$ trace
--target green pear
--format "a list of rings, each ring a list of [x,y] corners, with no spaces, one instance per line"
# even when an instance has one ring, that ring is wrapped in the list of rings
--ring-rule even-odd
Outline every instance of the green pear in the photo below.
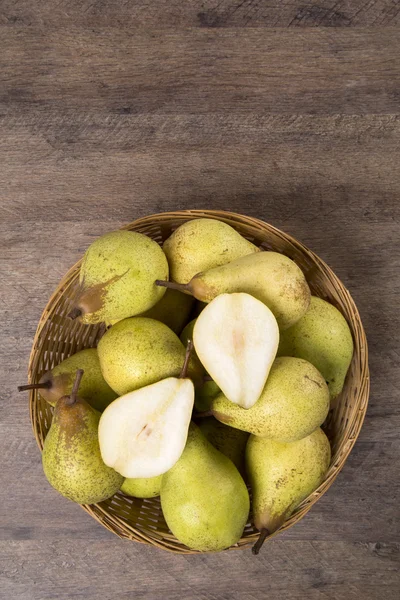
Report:
[[[300,503],[320,485],[329,467],[331,454],[329,441],[321,429],[317,428],[314,432],[302,439],[291,443],[284,443],[269,439],[254,436],[250,436],[246,449],[246,467],[253,494],[253,508],[254,524],[261,534],[259,539],[253,549],[253,553],[257,554],[266,536],[271,534],[279,529]]]
[[[230,427],[211,417],[201,419],[199,426],[203,434],[213,446],[232,461],[242,476],[244,476],[245,470],[245,450],[249,433]]]
[[[94,323],[114,321],[139,314],[149,309],[162,298],[163,293],[155,283],[155,279],[168,279],[168,265],[166,257],[158,244],[150,238],[140,233],[121,230],[103,235],[90,245],[84,256],[80,270],[78,297],[69,315],[70,319],[79,317],[83,323]]]
[[[284,442],[289,442],[298,440],[308,435],[323,423],[328,413],[329,407],[329,390],[323,377],[313,365],[305,360],[291,357],[280,357],[274,361],[266,383],[259,399],[252,407],[247,410],[231,402],[221,393],[212,402],[212,414],[218,420],[233,427],[246,431],[255,435]]]
[[[178,335],[182,332],[182,330],[188,321],[194,301],[194,298],[177,290],[167,289],[165,294],[160,301],[147,311],[139,316],[151,318],[163,322]]]
[[[156,281],[157,285],[192,294],[198,300],[209,303],[217,296],[226,293],[244,292],[263,302],[273,313],[281,330],[286,329],[298,321],[307,311],[310,301],[310,290],[303,273],[296,263],[284,255],[270,251],[248,254],[229,263],[199,273],[186,283],[180,283],[162,280]]]
[[[56,404],[50,429],[45,439],[42,456],[42,460],[44,472],[50,484],[62,495],[80,504],[91,504],[100,502],[112,496],[120,489],[123,479],[119,474],[105,465],[101,457],[98,439],[98,428],[100,413],[94,409],[84,400],[77,397],[77,391],[83,371],[79,370],[73,388],[70,395],[61,397]]]
[[[96,410],[102,411],[118,396],[107,383],[101,373],[99,357],[96,349],[91,348],[80,351],[64,360],[58,365],[44,373],[37,384],[31,384],[23,386],[19,386],[19,391],[34,389],[38,389],[41,395],[50,405],[55,406],[58,399],[71,393],[73,383],[75,379],[77,369],[80,368],[84,370],[84,374],[80,386],[80,396],[86,400]]]
[[[193,319],[186,325],[180,335],[180,339],[184,346],[186,347],[187,344],[189,340],[193,340],[193,334],[194,326],[196,322],[197,319]],[[195,350],[193,347],[193,353],[192,355],[197,357],[198,360],[198,358]],[[205,368],[204,370],[203,368],[204,372],[205,374]]]
[[[220,551],[238,542],[242,534],[248,518],[249,510],[249,496],[245,483],[233,463],[209,443],[196,425],[191,424],[185,449],[175,466],[163,475],[161,487],[161,505],[167,525],[179,541],[192,549],[203,551]]]
[[[205,379],[203,383],[198,385],[195,390],[195,407],[198,412],[210,411],[212,403],[214,399],[221,391],[217,384],[213,380],[209,380]]]
[[[210,410],[213,398],[220,392],[220,389],[216,383],[207,375],[205,370],[199,361],[199,365],[203,372],[203,382],[196,386],[195,395],[195,404],[196,410],[201,412]],[[188,323],[183,330],[180,336],[182,343],[186,346],[189,340],[193,340],[193,332],[196,319],[194,319]],[[193,355],[198,361],[198,358],[194,348],[193,351]]]
[[[121,491],[125,494],[133,497],[140,498],[150,498],[155,497],[160,495],[161,483],[162,479],[162,475],[154,477],[148,478],[126,478],[121,487]]]
[[[257,252],[259,248],[244,238],[234,229],[225,223],[215,219],[200,218],[188,221],[183,224],[164,242],[163,249],[167,257],[170,269],[170,275],[173,280],[180,283],[186,283],[195,275],[200,272],[221,265],[228,263],[240,257]]]
[[[107,331],[100,340],[98,346],[98,351],[102,373],[108,384],[121,396],[139,388],[144,387],[170,377],[178,377],[185,357],[185,348],[175,333],[164,324],[156,320],[143,317],[133,317],[118,322]],[[188,373],[191,379],[197,382],[201,379],[202,370],[195,356],[190,361]]]
[[[304,316],[291,327],[282,333],[278,350],[278,356],[295,356],[309,361],[321,372],[328,384],[331,400],[339,395],[343,388],[346,375],[353,356],[353,341],[350,329],[344,317],[333,305],[318,297],[312,296],[309,309]]]

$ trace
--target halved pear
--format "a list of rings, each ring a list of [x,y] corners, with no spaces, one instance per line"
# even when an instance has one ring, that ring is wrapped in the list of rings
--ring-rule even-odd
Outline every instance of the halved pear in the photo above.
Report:
[[[191,379],[170,377],[127,394],[112,402],[103,413],[99,425],[99,441],[102,458],[105,464],[127,478],[149,478],[158,476],[169,470],[179,459],[185,447],[194,401],[194,387]]]
[[[247,293],[220,294],[208,304],[199,315],[195,324],[193,334],[194,347],[199,358],[206,370],[230,401],[246,409],[251,408],[260,397],[276,354],[279,342],[279,329],[276,319],[270,309],[263,303]]]

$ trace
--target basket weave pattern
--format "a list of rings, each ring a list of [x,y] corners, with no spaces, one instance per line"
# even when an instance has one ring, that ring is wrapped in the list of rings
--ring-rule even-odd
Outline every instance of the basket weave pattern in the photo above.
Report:
[[[302,268],[313,294],[328,300],[342,312],[350,326],[354,341],[354,355],[342,394],[337,398],[323,427],[332,445],[332,458],[330,467],[322,484],[298,508],[279,531],[289,528],[301,519],[318,499],[330,486],[342,468],[359,434],[367,408],[369,389],[368,351],[364,330],[356,307],[348,291],[328,266],[312,252],[293,238],[268,224],[256,219],[229,212],[192,210],[157,214],[136,220],[123,228],[145,234],[161,244],[178,226],[190,219],[202,217],[216,218],[229,224],[244,236],[258,246],[283,253],[295,261]],[[74,353],[84,348],[95,347],[104,331],[104,325],[87,326],[71,320],[66,317],[72,306],[77,289],[80,261],[67,272],[50,299],[41,317],[35,337],[29,363],[29,382],[37,382],[43,373]],[[109,500],[83,508],[105,527],[120,537],[157,546],[166,550],[179,553],[194,553],[175,538],[168,529],[162,514],[159,498],[147,499],[137,499],[118,493]],[[41,450],[52,419],[52,409],[35,390],[30,392],[30,413],[34,434]],[[240,548],[254,543],[259,535],[249,520],[240,542],[230,549]]]

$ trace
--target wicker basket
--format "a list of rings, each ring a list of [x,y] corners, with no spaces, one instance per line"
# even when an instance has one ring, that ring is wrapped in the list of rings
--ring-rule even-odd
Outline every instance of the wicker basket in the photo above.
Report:
[[[298,522],[330,486],[342,468],[360,432],[367,406],[369,391],[369,375],[366,337],[357,309],[348,291],[327,265],[312,252],[290,236],[262,221],[230,212],[193,210],[158,214],[139,219],[122,228],[146,234],[161,244],[179,225],[188,220],[201,217],[216,218],[229,224],[256,245],[283,253],[295,261],[303,270],[310,286],[312,293],[328,300],[341,311],[349,323],[354,339],[355,351],[344,389],[331,410],[324,427],[332,446],[332,461],[323,483],[298,508],[279,531],[283,531]],[[35,337],[29,363],[29,382],[36,382],[44,372],[79,350],[95,346],[104,331],[103,325],[85,326],[65,318],[70,309],[76,292],[80,263],[76,263],[68,272],[50,299],[41,317]],[[105,527],[120,537],[153,545],[166,550],[178,553],[194,553],[179,542],[169,531],[162,514],[159,498],[140,500],[118,493],[108,501],[82,508]],[[38,444],[41,449],[52,418],[52,409],[34,390],[30,395],[30,412],[33,429]],[[249,521],[240,541],[229,550],[251,545],[257,539],[258,533]]]

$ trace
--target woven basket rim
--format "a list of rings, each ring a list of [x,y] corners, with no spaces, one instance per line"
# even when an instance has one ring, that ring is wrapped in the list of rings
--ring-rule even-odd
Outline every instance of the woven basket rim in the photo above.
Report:
[[[354,412],[352,421],[346,428],[347,435],[337,450],[338,460],[332,461],[325,479],[317,489],[301,503],[294,513],[279,530],[267,538],[268,540],[292,526],[307,514],[316,501],[329,489],[343,467],[359,435],[365,416],[369,399],[370,381],[368,361],[368,347],[364,329],[357,307],[349,291],[328,265],[320,257],[291,235],[260,219],[228,211],[192,209],[157,213],[142,217],[119,228],[124,230],[169,219],[209,218],[221,220],[236,221],[238,225],[245,223],[250,227],[260,228],[264,231],[273,232],[287,241],[295,248],[309,256],[321,272],[329,278],[340,290],[342,295],[351,307],[353,318],[351,324],[358,334],[354,344],[359,346],[360,370],[361,374],[357,393],[358,409]],[[182,546],[177,548],[175,537],[163,534],[157,536],[155,531],[135,527],[106,510],[101,504],[80,506],[107,529],[122,538],[156,546],[168,551],[177,553],[194,554],[200,553]],[[31,384],[34,377],[36,359],[42,331],[56,307],[56,302],[61,299],[76,278],[82,259],[80,259],[66,273],[48,300],[40,318],[35,334],[29,359],[28,380]],[[30,391],[29,396],[30,417],[34,435],[40,451],[43,447],[43,433],[37,418],[37,395],[35,391]],[[259,534],[255,532],[241,539],[236,545],[226,550],[233,550],[247,547],[256,541]]]

